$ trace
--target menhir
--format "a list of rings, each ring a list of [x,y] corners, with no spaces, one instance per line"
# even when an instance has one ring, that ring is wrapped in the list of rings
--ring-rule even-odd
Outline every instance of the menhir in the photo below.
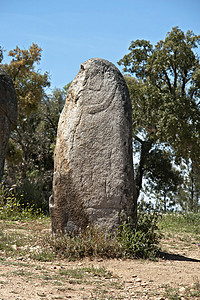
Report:
[[[136,216],[136,195],[133,172],[132,149],[132,113],[131,104],[127,87],[123,77],[117,68],[111,63],[102,59],[91,59],[82,64],[79,72],[71,84],[66,98],[66,102],[59,121],[55,152],[53,188],[53,194],[50,198],[50,213],[53,232],[76,233],[79,229],[83,229],[88,225],[94,225],[110,231],[118,227],[123,218],[129,218],[132,222]]]
[[[11,131],[12,127],[16,125],[17,119],[17,99],[14,87],[11,79],[7,74],[7,73],[0,68],[0,182],[1,182],[3,174],[7,146]]]

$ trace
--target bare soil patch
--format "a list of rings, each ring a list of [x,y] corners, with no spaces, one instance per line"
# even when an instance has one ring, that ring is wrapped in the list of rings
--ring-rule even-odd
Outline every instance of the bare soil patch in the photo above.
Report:
[[[162,245],[163,253],[160,258],[154,261],[144,260],[131,260],[111,259],[107,260],[99,259],[85,259],[75,262],[64,260],[58,260],[50,262],[42,262],[32,259],[27,256],[22,256],[15,251],[15,255],[7,255],[3,249],[0,253],[0,300],[17,299],[21,300],[30,299],[34,300],[41,299],[161,299],[200,299],[200,248],[198,245],[198,241],[190,236],[177,235],[165,237],[162,241]],[[24,235],[30,236],[33,231],[39,235],[41,232],[50,231],[49,225],[30,223],[16,222],[6,225],[1,222],[0,225],[4,227],[4,232],[20,233]],[[12,248],[16,248],[14,244]]]

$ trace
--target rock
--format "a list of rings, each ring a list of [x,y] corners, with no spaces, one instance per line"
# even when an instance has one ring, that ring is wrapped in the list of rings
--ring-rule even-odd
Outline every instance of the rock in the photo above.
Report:
[[[138,278],[134,281],[138,283],[142,282],[143,281],[139,278]]]
[[[131,104],[127,87],[123,77],[117,68],[111,63],[102,59],[90,59],[81,65],[81,69],[71,84],[67,94],[65,106],[61,114],[58,126],[54,165],[53,194],[50,199],[49,207],[53,232],[60,231],[68,233],[75,233],[91,224],[109,230],[118,227],[121,221],[121,217],[134,219],[136,212],[136,192],[134,183],[132,153],[132,117]]]
[[[96,260],[98,261],[96,262],[102,262],[104,260],[101,258]]]
[[[143,287],[146,287],[148,284],[145,282],[141,283],[142,288]]]
[[[2,179],[5,160],[8,141],[9,139],[12,126],[16,126],[15,125],[17,121],[17,100],[15,90],[11,79],[0,67],[0,183]]]
[[[179,287],[179,291],[181,294],[185,294],[186,290],[186,288],[185,287],[181,287],[180,289]]]
[[[17,245],[14,244],[12,245],[9,246],[14,250],[17,250]]]

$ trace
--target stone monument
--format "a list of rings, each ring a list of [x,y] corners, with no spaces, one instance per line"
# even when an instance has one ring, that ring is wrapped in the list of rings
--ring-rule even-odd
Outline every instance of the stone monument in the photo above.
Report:
[[[17,100],[15,90],[11,79],[7,74],[7,73],[0,68],[0,182],[1,182],[3,174],[7,146],[12,126],[15,126],[17,121]]]
[[[123,77],[117,68],[111,62],[98,58],[89,60],[82,64],[79,72],[71,84],[67,94],[65,105],[59,120],[54,162],[53,194],[50,198],[49,206],[53,232],[73,233],[91,224],[105,229],[109,231],[118,227],[123,217],[133,220],[136,215],[136,193],[133,172],[132,149],[132,112],[128,89]]]

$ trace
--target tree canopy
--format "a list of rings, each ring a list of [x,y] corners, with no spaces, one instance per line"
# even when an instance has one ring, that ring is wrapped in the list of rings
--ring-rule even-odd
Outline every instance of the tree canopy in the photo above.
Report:
[[[199,160],[200,154],[200,109],[199,105],[200,87],[200,62],[197,50],[200,43],[200,37],[189,30],[185,33],[177,27],[173,27],[171,31],[167,33],[165,40],[160,40],[154,47],[149,41],[143,40],[132,41],[129,49],[129,53],[122,58],[119,63],[123,68],[131,96],[133,109],[133,131],[135,139],[139,142],[140,156],[140,162],[138,170],[138,189],[141,190],[141,177],[143,177],[145,168],[145,161],[150,154],[153,148],[158,147],[172,152],[177,160],[181,158],[195,160]]]
[[[128,52],[118,63],[122,66],[132,102],[133,117],[134,152],[138,158],[135,177],[138,195],[142,189],[144,177],[151,193],[159,193],[159,197],[163,199],[166,208],[166,201],[174,202],[173,196],[179,197],[181,206],[185,209],[199,209],[200,187],[199,175],[200,165],[200,61],[198,50],[200,42],[200,36],[188,30],[185,34],[179,27],[174,27],[166,36],[164,40],[160,40],[156,45],[152,45],[149,41],[143,40],[132,41]],[[0,59],[1,67],[11,76],[17,93],[19,112],[18,124],[12,133],[11,139],[9,143],[7,159],[7,177],[6,182],[11,185],[16,182],[18,189],[28,201],[44,201],[48,207],[48,198],[51,192],[53,169],[53,156],[59,116],[63,107],[68,85],[61,89],[56,88],[47,95],[47,90],[51,84],[48,72],[42,73],[39,67],[42,55],[42,50],[38,45],[33,43],[28,49],[20,49],[17,45],[14,50],[9,51],[10,63],[3,64],[4,49],[0,46]]]
[[[17,94],[18,100],[19,120],[26,117],[29,113],[37,108],[37,106],[41,101],[45,94],[45,88],[50,86],[49,76],[47,72],[41,74],[39,70],[36,69],[36,65],[39,65],[41,59],[41,55],[42,49],[38,45],[33,43],[28,49],[20,49],[17,45],[14,50],[10,50],[8,54],[11,58],[10,64],[4,64],[3,69],[9,74],[12,79]]]
[[[47,94],[46,90],[50,85],[49,75],[46,71],[43,75],[37,67],[40,63],[42,50],[38,45],[33,43],[28,49],[20,49],[17,45],[14,50],[9,51],[8,56],[12,58],[9,64],[2,64],[2,68],[9,74],[13,81],[18,99],[19,114],[17,127],[12,132],[8,147],[6,165],[7,166],[5,183],[11,185],[16,184],[18,193],[22,194],[24,199],[25,204],[28,202],[44,209],[48,210],[48,199],[52,191],[53,161],[53,155],[57,131],[57,126],[60,113],[63,107],[67,88],[59,89],[54,89],[51,94]]]

